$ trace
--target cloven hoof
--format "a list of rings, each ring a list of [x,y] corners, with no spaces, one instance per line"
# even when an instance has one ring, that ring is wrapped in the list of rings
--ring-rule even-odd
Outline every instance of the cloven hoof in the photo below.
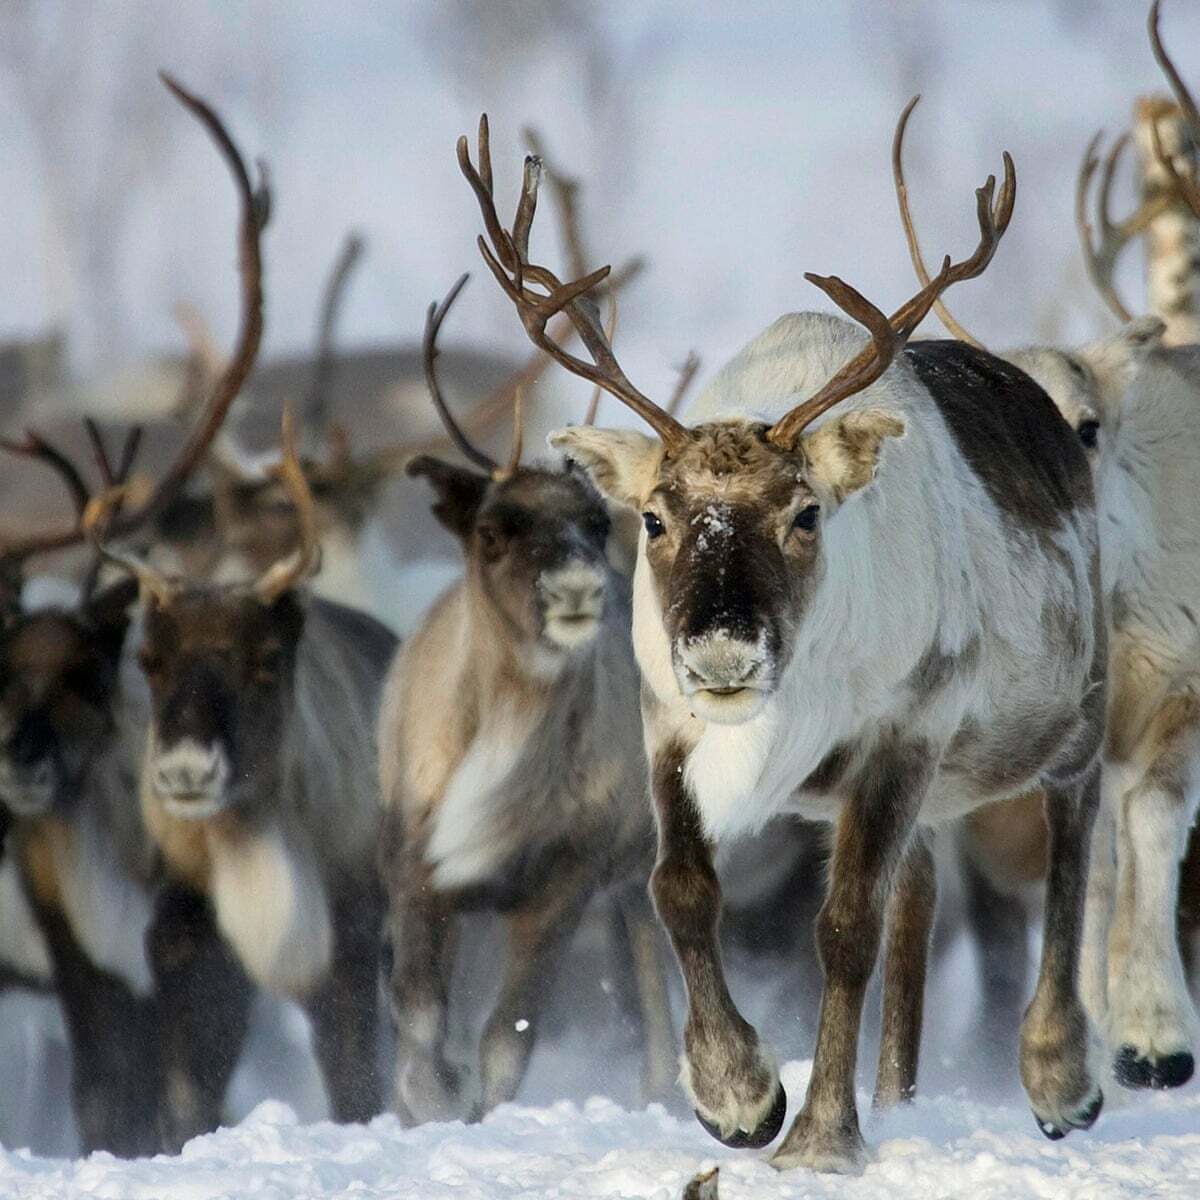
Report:
[[[777,1088],[776,1098],[769,1112],[757,1129],[750,1131],[739,1129],[728,1137],[722,1136],[718,1126],[704,1118],[699,1112],[695,1113],[698,1121],[711,1136],[729,1148],[738,1149],[760,1149],[770,1144],[780,1132],[786,1115],[787,1105],[787,1094],[781,1082]]]
[[[1169,1054],[1159,1058],[1141,1057],[1133,1046],[1125,1045],[1118,1050],[1114,1065],[1114,1072],[1119,1082],[1129,1088],[1162,1090],[1183,1086],[1193,1077],[1195,1063],[1193,1055],[1185,1051]]]
[[[1068,1133],[1075,1129],[1090,1129],[1098,1118],[1102,1110],[1104,1101],[1103,1093],[1099,1092],[1087,1110],[1080,1114],[1077,1119],[1061,1127],[1053,1122],[1043,1121],[1035,1116],[1035,1120],[1039,1129],[1048,1140],[1055,1141],[1065,1138]]]

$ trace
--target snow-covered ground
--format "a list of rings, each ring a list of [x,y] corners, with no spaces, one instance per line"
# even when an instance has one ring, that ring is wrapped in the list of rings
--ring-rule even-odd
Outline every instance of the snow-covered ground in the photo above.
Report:
[[[360,1200],[483,1200],[621,1198],[677,1200],[690,1177],[718,1164],[721,1200],[836,1197],[842,1200],[936,1200],[957,1196],[977,1200],[1193,1200],[1200,1192],[1200,1095],[1194,1089],[1186,1098],[1155,1097],[1104,1117],[1092,1131],[1052,1145],[1035,1130],[1028,1110],[980,1103],[964,1093],[919,1100],[911,1109],[865,1123],[875,1154],[862,1176],[851,1180],[796,1171],[778,1175],[761,1154],[720,1150],[693,1121],[675,1119],[658,1106],[632,1113],[603,1098],[535,1108],[506,1105],[478,1125],[447,1124],[404,1130],[393,1116],[380,1117],[367,1126],[301,1125],[292,1110],[277,1101],[260,1104],[239,1126],[192,1141],[179,1157],[125,1163],[101,1153],[77,1162],[40,1159],[20,1151],[0,1157],[0,1195],[55,1200],[92,1196],[116,1200],[211,1200],[250,1197],[278,1200],[342,1196]],[[791,1097],[802,1095],[809,1064],[792,1062],[782,1072]]]

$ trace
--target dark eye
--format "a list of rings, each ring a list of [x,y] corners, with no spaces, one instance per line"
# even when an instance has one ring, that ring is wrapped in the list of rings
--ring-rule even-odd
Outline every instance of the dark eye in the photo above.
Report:
[[[793,521],[793,529],[805,531],[811,531],[816,528],[819,512],[819,505],[809,504],[799,511]]]
[[[145,648],[139,652],[139,660],[143,671],[148,677],[156,675],[161,672],[163,664],[161,656]]]
[[[1089,419],[1082,422],[1077,429],[1077,435],[1081,443],[1088,448],[1094,447],[1097,443],[1099,427],[1099,422],[1093,419]]]
[[[650,539],[655,539],[662,535],[665,531],[665,527],[660,519],[653,512],[642,512],[642,518],[647,534]]]

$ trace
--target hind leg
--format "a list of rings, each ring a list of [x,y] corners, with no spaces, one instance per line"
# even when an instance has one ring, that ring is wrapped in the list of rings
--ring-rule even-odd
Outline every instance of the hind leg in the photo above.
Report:
[[[637,994],[643,1046],[642,1097],[645,1102],[666,1101],[672,1096],[678,1069],[674,1051],[675,1039],[669,996],[660,947],[658,930],[645,886],[639,883],[621,893],[620,907],[629,946],[633,978]]]
[[[911,843],[899,873],[887,912],[881,1038],[874,1101],[875,1109],[886,1109],[911,1100],[915,1097],[930,939],[936,905],[936,877],[931,850],[925,837],[917,833]]]
[[[1108,1034],[1116,1055],[1117,1078],[1128,1087],[1169,1088],[1185,1084],[1193,1074],[1198,1019],[1188,991],[1177,935],[1180,863],[1185,853],[1193,806],[1186,792],[1197,739],[1190,729],[1185,736],[1172,740],[1145,778],[1125,793],[1122,812],[1122,853],[1130,859],[1121,866],[1131,877],[1130,895],[1121,895],[1116,925],[1129,929],[1120,971],[1110,974]]]
[[[1050,837],[1043,948],[1037,987],[1021,1027],[1020,1066],[1022,1080],[1040,1130],[1051,1139],[1061,1138],[1072,1129],[1090,1127],[1099,1113],[1104,1098],[1088,1064],[1092,1027],[1079,995],[1078,980],[1091,833],[1099,798],[1099,763],[1088,768],[1081,782],[1045,784],[1046,814]]]

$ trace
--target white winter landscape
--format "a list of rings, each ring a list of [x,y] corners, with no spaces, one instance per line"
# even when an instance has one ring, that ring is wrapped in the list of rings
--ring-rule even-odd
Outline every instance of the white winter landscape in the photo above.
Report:
[[[445,340],[521,356],[524,337],[475,250],[479,213],[454,164],[454,140],[488,110],[503,211],[516,196],[522,124],[535,123],[566,169],[581,178],[588,245],[604,263],[644,253],[648,268],[621,306],[619,349],[626,371],[652,396],[668,390],[688,350],[702,354],[701,380],[783,311],[828,307],[803,272],[838,273],[886,307],[914,291],[892,190],[889,154],[894,119],[912,94],[923,93],[907,137],[909,184],[928,255],[966,251],[975,240],[973,190],[1012,152],[1020,179],[1015,220],[986,281],[955,291],[955,312],[991,346],[1088,340],[1116,327],[1083,275],[1072,210],[1077,165],[1094,131],[1126,127],[1134,97],[1162,86],[1145,38],[1143,0],[350,0],[35,0],[7,1],[36,34],[26,52],[0,43],[0,280],[0,339],[62,330],[76,378],[116,380],[147,355],[180,351],[170,307],[183,299],[203,310],[223,344],[235,327],[231,191],[199,135],[163,97],[154,70],[165,66],[217,105],[247,152],[270,160],[277,206],[267,238],[266,358],[310,346],[325,274],[347,229],[363,231],[369,254],[348,295],[339,335],[345,347],[419,339],[425,307],[465,269],[475,275]],[[678,1200],[694,1176],[718,1166],[720,1200],[836,1197],[840,1200],[1196,1200],[1200,1195],[1200,1082],[1165,1094],[1125,1093],[1111,1080],[1098,1124],[1054,1143],[1039,1133],[1016,1078],[1016,1047],[984,1046],[974,1024],[981,1004],[976,963],[952,915],[960,899],[950,884],[940,965],[928,985],[920,1094],[912,1105],[885,1115],[870,1114],[878,999],[869,1002],[857,1083],[870,1162],[857,1178],[774,1171],[767,1152],[725,1150],[701,1129],[684,1105],[637,1107],[637,1056],[587,951],[571,960],[588,995],[559,982],[558,1022],[539,1047],[520,1096],[477,1122],[404,1127],[390,1114],[358,1127],[329,1123],[299,1010],[263,1003],[228,1103],[230,1126],[191,1141],[180,1155],[123,1162],[104,1152],[76,1158],[62,1025],[49,999],[8,991],[0,999],[0,1198],[140,1200],[377,1200]],[[811,990],[790,983],[812,960],[765,980],[760,966],[730,973],[748,1017],[777,1032],[791,1121],[804,1097],[815,1016]],[[370,566],[391,623],[407,632],[457,567],[448,538],[445,560],[401,572],[381,542]],[[1184,75],[1200,83],[1200,2],[1167,0],[1164,16]],[[543,386],[561,412],[587,395],[580,383],[550,376]],[[1143,289],[1136,251],[1118,274],[1128,295]],[[632,417],[605,400],[605,421],[628,425]],[[1117,210],[1134,205],[1129,179],[1121,179]]]

